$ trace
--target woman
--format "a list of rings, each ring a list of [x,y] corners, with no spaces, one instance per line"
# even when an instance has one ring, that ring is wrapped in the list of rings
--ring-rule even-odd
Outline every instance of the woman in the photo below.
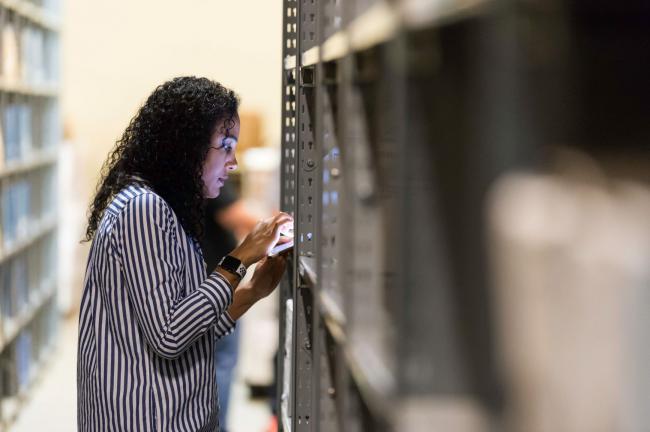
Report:
[[[214,269],[206,269],[197,239],[201,236],[202,200],[218,195],[231,170],[236,168],[235,150],[239,133],[238,100],[233,92],[206,78],[184,77],[174,79],[158,87],[136,114],[104,165],[102,177],[90,209],[86,240],[92,240],[81,303],[78,362],[78,431],[218,431],[218,401],[213,364],[214,340],[232,331],[238,318],[253,304],[270,293],[280,280],[286,265],[285,257],[267,258],[268,251],[280,240],[280,231],[293,220],[284,212],[258,224],[248,237]],[[261,260],[249,284],[238,284],[247,266]]]

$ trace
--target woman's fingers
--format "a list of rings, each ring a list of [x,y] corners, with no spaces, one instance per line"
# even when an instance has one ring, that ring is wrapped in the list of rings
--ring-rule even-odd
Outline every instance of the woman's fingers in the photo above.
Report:
[[[281,213],[273,217],[272,221],[273,227],[273,231],[272,235],[276,242],[279,238],[280,233],[287,230],[287,225],[292,224],[293,220],[290,215],[285,213]]]
[[[280,242],[280,232],[283,227],[287,225],[292,225],[293,221],[292,217],[286,213],[280,213],[272,217],[259,222],[253,230],[246,238],[238,248],[242,255],[246,257],[246,263],[251,264],[267,255],[271,249],[278,243],[284,243],[289,240],[284,240]]]
[[[276,245],[279,245],[293,241],[293,237],[285,236],[280,236]]]
[[[282,212],[281,212],[272,217],[277,222],[285,223],[292,220],[292,218],[289,214]]]
[[[281,227],[288,223],[293,222],[293,218],[289,215],[286,213],[279,213],[278,215],[274,216],[273,221],[276,227]]]

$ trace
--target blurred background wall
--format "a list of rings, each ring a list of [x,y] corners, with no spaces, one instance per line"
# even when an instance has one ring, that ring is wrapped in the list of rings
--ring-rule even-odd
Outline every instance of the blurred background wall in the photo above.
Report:
[[[62,113],[81,165],[76,177],[85,198],[95,184],[99,168],[107,153],[150,92],[158,85],[174,76],[187,75],[206,76],[236,90],[243,99],[242,110],[261,112],[265,128],[262,136],[268,144],[276,144],[279,139],[281,15],[282,10],[278,2],[247,0],[232,1],[212,0],[117,0],[108,2],[97,0],[69,0],[64,3],[62,38]]]

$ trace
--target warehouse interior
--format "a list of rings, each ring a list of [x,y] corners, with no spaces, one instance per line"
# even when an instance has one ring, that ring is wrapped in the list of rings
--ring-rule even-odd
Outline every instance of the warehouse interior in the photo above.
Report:
[[[377,0],[188,1],[0,0],[0,432],[77,430],[77,348],[79,310],[90,243],[81,241],[103,161],[150,91],[175,76],[205,76],[235,89],[241,98],[241,132],[237,153],[239,167],[229,179],[247,219],[256,220],[283,211],[293,216],[295,245],[279,288],[243,317],[224,432],[453,431],[465,432],[628,432],[648,430],[650,387],[648,335],[650,319],[650,5],[640,0],[616,3],[599,0]]]

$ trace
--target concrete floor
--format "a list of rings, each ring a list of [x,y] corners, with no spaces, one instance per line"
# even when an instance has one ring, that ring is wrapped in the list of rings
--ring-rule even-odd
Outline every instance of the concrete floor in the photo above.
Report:
[[[8,432],[31,432],[43,430],[50,432],[70,432],[76,430],[76,359],[77,337],[77,317],[62,323],[59,335],[59,340],[50,360],[45,364],[45,369],[30,392],[30,396],[21,410],[19,416]],[[263,432],[268,424],[270,416],[270,410],[266,401],[251,401],[248,397],[248,389],[243,383],[239,374],[234,384],[230,411],[228,420],[229,432]],[[241,355],[246,355],[245,349]]]

